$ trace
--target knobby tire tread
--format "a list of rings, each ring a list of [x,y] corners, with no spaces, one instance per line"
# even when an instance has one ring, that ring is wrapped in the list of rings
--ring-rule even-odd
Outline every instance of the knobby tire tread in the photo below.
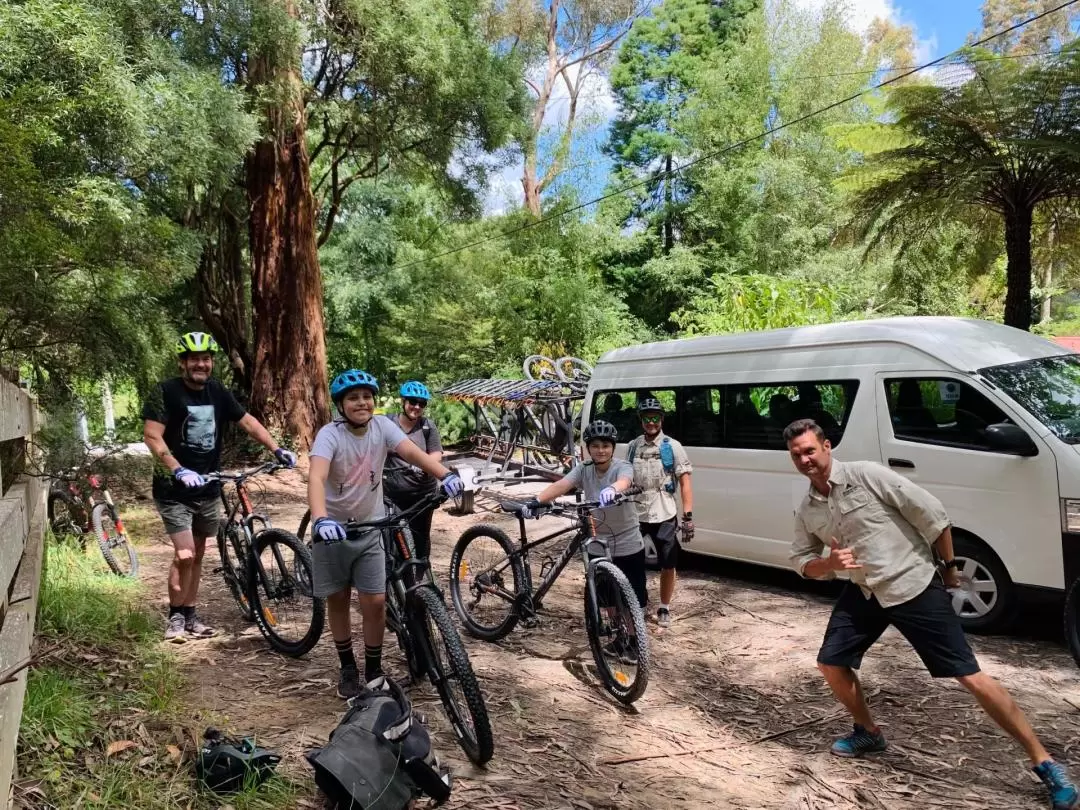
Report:
[[[495,541],[510,561],[515,598],[520,597],[525,587],[525,571],[520,557],[510,557],[514,550],[514,544],[503,530],[490,524],[479,524],[468,529],[461,535],[452,552],[450,571],[450,588],[454,609],[468,634],[481,640],[492,642],[500,640],[512,632],[520,618],[513,603],[507,603],[507,615],[500,623],[492,627],[478,624],[469,613],[465,603],[472,596],[467,590],[467,585],[460,580],[460,565],[470,542],[478,537],[486,537]],[[499,597],[490,596],[493,600]]]
[[[115,529],[117,518],[115,511],[110,509],[108,503],[97,503],[92,510],[91,522],[99,548],[108,566],[116,575],[131,578],[137,578],[139,570],[139,561],[134,548],[125,534],[117,534],[124,540],[122,544],[128,558],[129,570],[125,572],[113,552],[109,538],[104,529],[103,515],[109,514]]]
[[[293,552],[295,559],[300,559],[310,573],[312,566],[310,551],[296,536],[284,530],[271,528],[262,531],[253,538],[253,546],[247,565],[248,596],[256,624],[272,648],[285,655],[296,658],[302,656],[314,648],[322,634],[325,622],[325,600],[312,597],[303,597],[311,600],[311,623],[306,633],[300,641],[292,643],[279,637],[266,621],[263,609],[263,584],[259,576],[256,561],[264,549],[273,544],[288,546]]]
[[[643,610],[638,603],[636,594],[625,575],[610,560],[600,560],[590,574],[594,579],[593,587],[586,586],[585,594],[586,622],[591,650],[604,687],[616,700],[626,705],[632,704],[644,694],[649,680],[649,654],[647,629]],[[602,575],[611,577],[618,585],[622,598],[630,608],[638,641],[638,653],[637,676],[629,687],[621,687],[610,674],[602,649],[604,640],[599,636],[598,629],[591,620],[594,609],[599,612],[601,607],[589,605],[591,594],[598,592],[594,582]]]
[[[490,760],[494,753],[494,742],[490,722],[481,690],[463,643],[440,595],[432,587],[421,587],[416,592],[438,628],[444,642],[447,656],[466,699],[467,709],[472,718],[475,740],[459,739],[459,743],[470,761],[477,765],[482,765]],[[452,698],[447,687],[443,686],[438,690],[449,717],[452,711]],[[426,622],[421,622],[433,655],[435,642],[430,636]]]

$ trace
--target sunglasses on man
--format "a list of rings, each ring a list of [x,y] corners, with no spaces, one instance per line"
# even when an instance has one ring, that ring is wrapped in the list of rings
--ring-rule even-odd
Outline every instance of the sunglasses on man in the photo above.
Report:
[[[404,402],[408,405],[420,408],[425,408],[429,402],[423,399],[409,398],[405,398]]]
[[[643,423],[660,423],[662,420],[662,414],[644,414],[640,416]]]

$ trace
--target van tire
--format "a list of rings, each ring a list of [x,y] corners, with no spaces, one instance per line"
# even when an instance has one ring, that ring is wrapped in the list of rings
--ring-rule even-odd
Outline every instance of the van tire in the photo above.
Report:
[[[971,535],[954,530],[953,536],[954,554],[967,568],[971,569],[971,562],[975,563],[977,580],[984,581],[988,577],[996,584],[997,590],[989,611],[980,616],[961,614],[961,622],[965,631],[975,633],[987,633],[1003,629],[1013,619],[1016,594],[1015,587],[1004,566],[998,557],[985,543]],[[964,607],[968,610],[972,610],[969,602]]]

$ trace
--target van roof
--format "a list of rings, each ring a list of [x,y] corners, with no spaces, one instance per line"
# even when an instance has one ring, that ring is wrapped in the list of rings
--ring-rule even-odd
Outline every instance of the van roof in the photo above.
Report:
[[[889,342],[913,347],[959,370],[970,371],[985,367],[1069,353],[1066,348],[1022,330],[983,320],[948,317],[917,316],[913,317],[895,317],[726,335],[688,338],[637,345],[608,351],[600,359],[597,365],[690,356]]]

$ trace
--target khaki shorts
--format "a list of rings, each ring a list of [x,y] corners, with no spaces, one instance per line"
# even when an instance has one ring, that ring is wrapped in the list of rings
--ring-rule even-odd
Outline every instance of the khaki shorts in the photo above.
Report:
[[[169,501],[154,499],[154,504],[162,519],[167,534],[171,535],[190,530],[194,537],[210,538],[216,535],[221,518],[222,508],[219,498],[215,496],[189,502]]]

